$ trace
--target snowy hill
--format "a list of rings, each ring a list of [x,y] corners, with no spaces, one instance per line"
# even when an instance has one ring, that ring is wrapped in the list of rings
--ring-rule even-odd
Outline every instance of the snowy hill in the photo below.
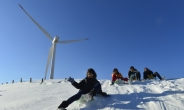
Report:
[[[102,86],[102,90],[107,93],[112,95],[111,97],[99,99],[97,99],[84,105],[79,105],[77,101],[71,104],[67,109],[72,110],[117,110],[129,109],[129,110],[133,109],[159,110],[184,110],[184,77],[179,79],[169,79],[165,81],[155,81],[135,82],[131,85],[126,84],[120,85],[116,85],[110,86],[110,80],[100,80]],[[41,84],[40,85],[40,81],[31,83],[27,82],[10,84],[0,85],[0,110],[55,110],[62,101],[67,99],[71,96],[75,94],[78,90],[73,87],[69,82],[62,80],[48,80]],[[75,81],[80,81],[79,79]]]

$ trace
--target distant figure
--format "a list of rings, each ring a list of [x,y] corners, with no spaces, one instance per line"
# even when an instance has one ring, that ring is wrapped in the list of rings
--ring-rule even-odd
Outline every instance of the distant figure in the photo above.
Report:
[[[131,66],[129,71],[128,74],[128,78],[131,79],[140,81],[141,77],[141,75],[139,71],[136,70],[138,69],[136,69],[132,66]]]
[[[149,69],[146,67],[145,66],[143,74],[143,78],[144,80],[149,79],[156,79],[156,75],[160,80],[164,80],[163,79],[158,72],[154,72],[154,73]]]
[[[111,85],[113,85],[116,80],[119,79],[120,79],[126,82],[128,81],[128,78],[123,78],[122,74],[119,72],[117,68],[114,68],[112,75],[112,81]]]
[[[93,99],[93,96],[96,96],[98,94],[104,97],[108,97],[109,95],[106,94],[108,93],[102,92],[102,91],[100,82],[96,79],[97,75],[95,71],[93,70],[95,69],[89,68],[87,71],[86,77],[81,81],[78,84],[75,80],[74,82],[74,79],[70,77],[67,79],[75,88],[79,89],[78,93],[74,95],[67,100],[64,101],[59,105],[58,110],[62,110],[69,106],[70,104],[79,99],[82,95],[82,94],[86,94],[89,95],[90,99]]]

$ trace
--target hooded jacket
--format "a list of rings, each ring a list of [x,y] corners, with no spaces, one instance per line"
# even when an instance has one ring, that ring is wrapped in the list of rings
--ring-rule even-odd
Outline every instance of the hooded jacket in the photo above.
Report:
[[[134,74],[138,73],[140,72],[136,69],[135,69],[131,72],[130,70],[128,73],[128,77],[129,79],[131,75]]]
[[[122,74],[118,72],[119,73],[112,73],[112,82],[113,82],[117,79],[123,79],[123,78]]]
[[[95,72],[89,72],[93,74],[93,78],[88,78],[86,73],[86,76],[83,80],[78,83],[75,81],[73,81],[75,82],[71,84],[76,88],[84,91],[89,92],[93,89],[96,84],[100,84],[100,83],[96,78],[97,76]]]
[[[149,69],[147,67],[147,71],[144,71],[143,74],[144,75],[143,78],[145,79],[149,78],[152,79],[153,77],[153,72]]]

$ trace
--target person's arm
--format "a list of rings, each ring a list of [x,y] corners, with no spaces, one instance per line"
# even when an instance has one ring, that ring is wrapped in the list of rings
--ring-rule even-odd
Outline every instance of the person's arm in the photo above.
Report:
[[[111,85],[113,85],[116,79],[116,76],[113,72],[112,76]]]
[[[147,79],[147,75],[145,71],[143,73],[143,79]]]
[[[95,83],[94,89],[98,88],[97,87],[98,85],[99,87],[100,83],[97,79],[96,81],[96,85]]]
[[[76,89],[78,89],[82,88],[85,84],[85,79],[82,80],[82,81],[78,83],[75,81],[71,84],[73,85]]]
[[[116,75],[114,74],[112,74],[112,81],[113,83],[116,79]]]
[[[138,73],[140,72],[136,69],[132,72],[137,73]]]
[[[129,71],[128,73],[128,77],[129,79],[131,75],[131,71]]]
[[[121,73],[119,73],[119,77],[122,81],[123,79],[123,77]]]
[[[120,77],[123,78],[123,76],[120,72]]]

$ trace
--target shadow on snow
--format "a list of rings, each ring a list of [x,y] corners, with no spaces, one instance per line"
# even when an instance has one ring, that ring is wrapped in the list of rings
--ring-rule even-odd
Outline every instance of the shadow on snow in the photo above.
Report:
[[[112,94],[111,97],[99,99],[94,100],[96,101],[89,102],[87,103],[85,108],[81,108],[81,110],[88,110],[101,109],[106,108],[123,109],[144,109],[146,108],[141,108],[137,106],[142,104],[141,103],[145,104],[146,103],[152,101],[161,101],[163,100],[159,100],[158,97],[161,97],[174,94],[183,94],[184,96],[184,92],[182,91],[166,91],[160,94],[147,93],[143,92],[138,93],[124,94]]]

